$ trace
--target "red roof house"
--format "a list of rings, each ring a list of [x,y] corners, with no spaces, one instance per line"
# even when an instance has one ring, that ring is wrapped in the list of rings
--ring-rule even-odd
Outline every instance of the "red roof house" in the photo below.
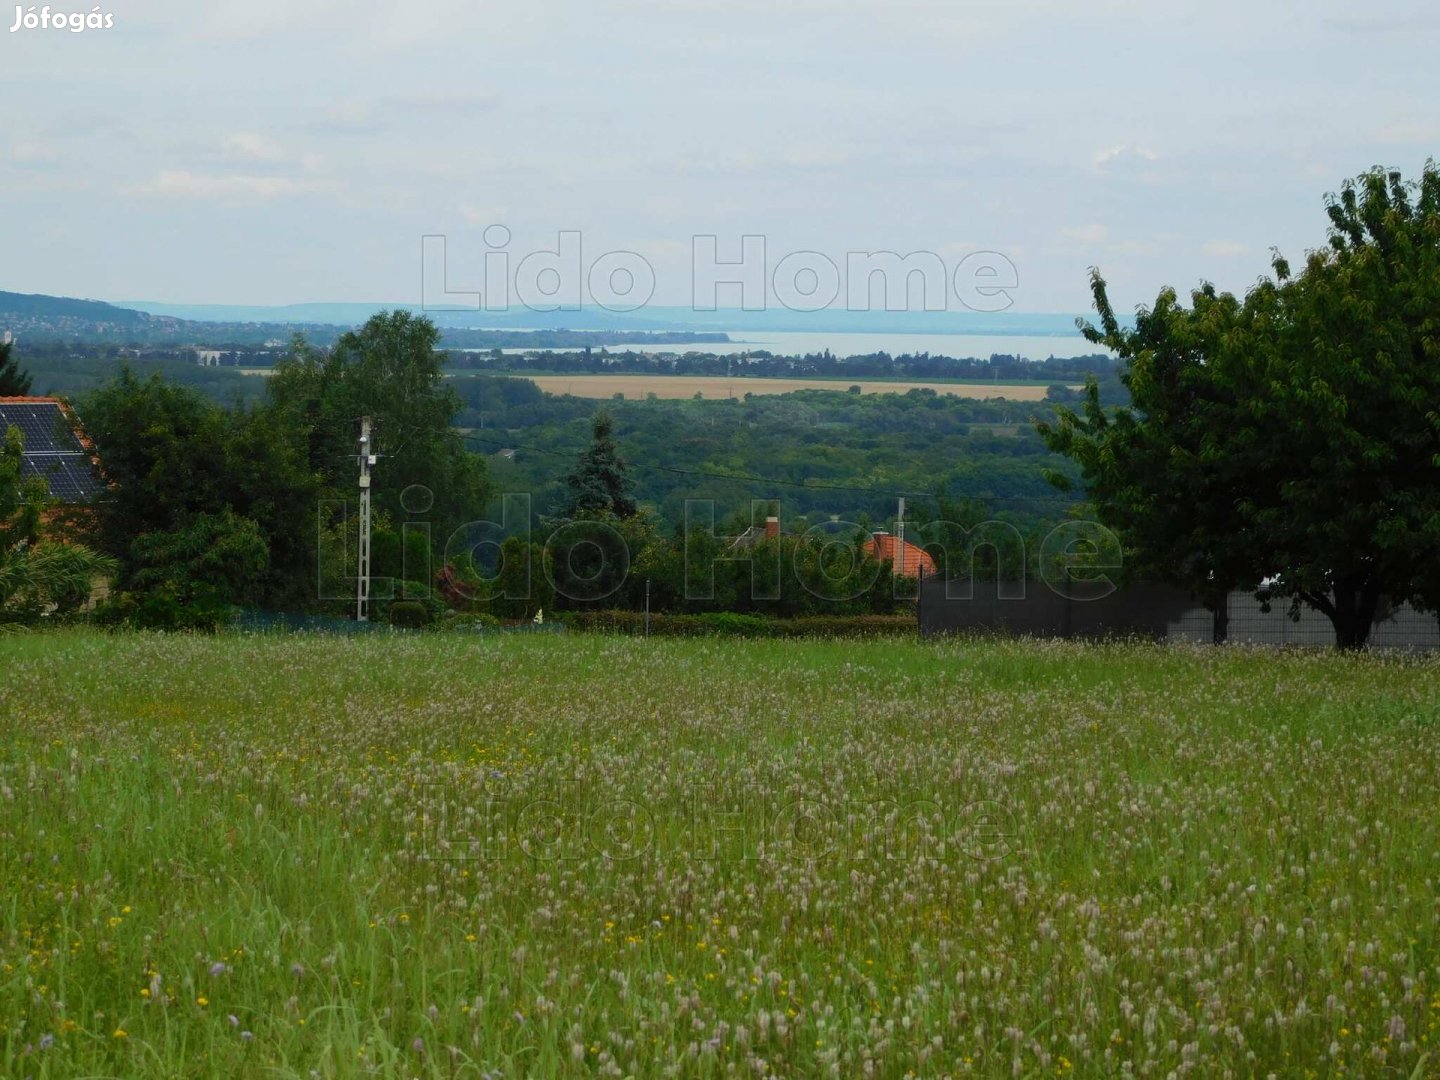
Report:
[[[872,534],[867,549],[870,555],[883,563],[889,563],[897,575],[908,577],[929,577],[936,574],[937,568],[933,558],[921,548],[884,531],[878,531]]]

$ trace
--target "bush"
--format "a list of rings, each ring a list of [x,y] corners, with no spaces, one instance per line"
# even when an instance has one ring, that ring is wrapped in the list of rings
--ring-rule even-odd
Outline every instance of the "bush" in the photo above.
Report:
[[[420,625],[426,625],[443,617],[447,610],[443,600],[436,592],[420,582],[396,580],[393,584],[394,591],[392,599],[376,599],[373,604],[374,617],[382,621],[388,621],[393,625],[411,625],[397,623],[392,616],[393,610],[402,604],[420,607],[424,612],[424,620]],[[346,601],[346,608],[352,606],[350,601]],[[414,616],[402,616],[409,619]]]
[[[401,600],[390,603],[389,616],[390,624],[395,627],[416,629],[425,627],[432,621],[430,611],[423,602],[414,600]]]
[[[170,581],[142,591],[124,591],[112,594],[97,604],[94,617],[97,624],[109,627],[174,631],[195,630],[213,632],[221,625],[232,620],[241,610],[210,592],[182,591],[180,586]]]
[[[763,637],[773,634],[772,621],[763,615],[729,612],[701,613],[696,616],[707,632],[721,636]]]

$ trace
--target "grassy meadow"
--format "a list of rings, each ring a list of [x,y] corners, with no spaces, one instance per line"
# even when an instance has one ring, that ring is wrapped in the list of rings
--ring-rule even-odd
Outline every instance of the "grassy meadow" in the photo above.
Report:
[[[807,1077],[1422,1076],[1440,1074],[1440,660],[1223,649],[998,642],[641,640],[583,636],[172,637],[57,631],[0,636],[0,1075],[7,1077],[690,1076]]]

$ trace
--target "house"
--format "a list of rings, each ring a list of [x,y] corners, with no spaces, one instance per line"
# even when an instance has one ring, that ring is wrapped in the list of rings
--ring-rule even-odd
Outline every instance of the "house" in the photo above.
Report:
[[[51,397],[0,397],[0,439],[11,426],[19,429],[24,442],[21,474],[22,480],[38,474],[48,481],[50,495],[63,504],[87,503],[104,489],[93,447],[73,413],[61,400]]]
[[[938,572],[934,559],[920,547],[880,529],[873,533],[867,546],[868,553],[880,562],[889,564],[897,575],[907,577],[932,577]]]
[[[768,516],[763,526],[751,526],[730,542],[730,549],[747,549],[765,540],[777,539],[780,534],[780,525],[778,516]]]

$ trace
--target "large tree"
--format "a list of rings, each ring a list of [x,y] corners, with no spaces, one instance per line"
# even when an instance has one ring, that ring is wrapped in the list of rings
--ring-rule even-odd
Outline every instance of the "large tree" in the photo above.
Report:
[[[1222,346],[1246,357],[1256,391],[1245,398],[1248,426],[1266,435],[1277,482],[1256,502],[1253,517],[1270,562],[1269,592],[1316,608],[1331,618],[1341,647],[1363,646],[1382,600],[1440,608],[1433,569],[1440,549],[1440,173],[1431,161],[1418,182],[1406,184],[1398,172],[1373,171],[1347,183],[1329,202],[1329,246],[1310,254],[1298,275],[1277,255],[1275,285],[1254,289],[1247,301],[1249,318]]]
[[[1190,309],[1181,305],[1173,288],[1162,289],[1153,307],[1139,310],[1133,328],[1124,327],[1114,313],[1102,275],[1092,270],[1091,283],[1099,324],[1081,323],[1086,339],[1111,349],[1126,362],[1119,378],[1130,395],[1130,405],[1112,410],[1103,408],[1095,379],[1089,380],[1080,410],[1058,407],[1054,422],[1037,425],[1048,446],[1079,463],[1093,511],[1122,538],[1125,577],[1166,581],[1188,589],[1215,614],[1214,639],[1223,640],[1227,632],[1226,597],[1232,589],[1257,586],[1261,580],[1251,527],[1246,521],[1246,486],[1256,477],[1260,463],[1245,432],[1235,430],[1234,415],[1244,375],[1215,360],[1216,342],[1237,319],[1241,304],[1232,296],[1206,287],[1194,292]],[[1068,490],[1070,479],[1056,472],[1051,481]]]
[[[374,446],[380,457],[372,476],[376,512],[400,521],[411,516],[400,495],[417,484],[429,492],[427,516],[436,545],[442,545],[450,530],[480,517],[491,494],[484,459],[468,451],[453,425],[461,404],[444,371],[445,355],[438,349],[439,332],[429,319],[400,310],[377,313],[361,329],[343,334],[333,348],[321,352],[298,337],[290,358],[278,365],[268,387],[270,402],[306,440],[311,467],[332,490],[347,494],[355,490],[358,418],[367,415],[373,420]]]
[[[115,380],[83,399],[81,411],[110,483],[97,505],[100,545],[121,563],[121,589],[143,592],[175,578],[160,567],[167,559],[192,565],[203,579],[214,564],[183,552],[201,542],[215,546],[218,533],[246,538],[246,551],[263,550],[262,566],[248,556],[245,589],[225,589],[217,578],[214,598],[260,602],[273,607],[307,606],[315,603],[317,478],[310,470],[303,440],[274,409],[224,409],[191,388],[170,384],[157,375],[141,380],[125,369]],[[249,542],[251,535],[262,538],[259,546]]]
[[[1107,413],[1092,388],[1081,412],[1064,409],[1042,432],[1051,446],[1077,460],[1096,509],[1127,543],[1127,561],[1142,572],[1188,586],[1213,605],[1233,586],[1311,606],[1331,619],[1340,648],[1362,646],[1383,600],[1440,607],[1433,554],[1440,549],[1440,297],[1440,177],[1432,163],[1414,185],[1378,170],[1346,184],[1329,202],[1330,244],[1311,254],[1298,275],[1277,255],[1274,278],[1263,280],[1241,300],[1206,287],[1195,292],[1187,310],[1169,289],[1137,316],[1134,330],[1120,327],[1098,273],[1093,282],[1100,327],[1086,327],[1087,336],[1116,350],[1125,360],[1133,407]]]

